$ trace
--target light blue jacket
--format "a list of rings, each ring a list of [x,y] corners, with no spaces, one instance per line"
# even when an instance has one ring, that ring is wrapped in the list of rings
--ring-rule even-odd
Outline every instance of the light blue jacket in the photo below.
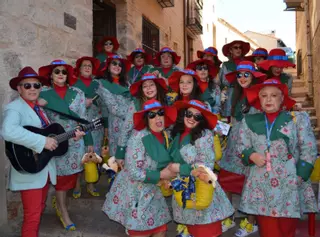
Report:
[[[5,106],[3,114],[3,122],[1,132],[3,139],[29,148],[38,153],[42,152],[44,148],[46,140],[46,137],[30,132],[22,127],[27,125],[41,128],[41,122],[39,118],[32,108],[20,97]],[[9,178],[9,189],[13,191],[34,189],[38,189],[44,187],[49,177],[52,184],[56,185],[56,168],[55,161],[53,158],[44,169],[40,173],[32,174],[20,173],[11,166]]]

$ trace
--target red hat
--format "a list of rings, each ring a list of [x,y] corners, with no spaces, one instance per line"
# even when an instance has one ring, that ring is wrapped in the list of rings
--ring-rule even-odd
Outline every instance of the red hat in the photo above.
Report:
[[[112,42],[114,47],[113,46],[113,50],[114,52],[118,50],[120,45],[116,37],[105,37],[97,43],[96,48],[98,52],[100,52],[104,51],[104,45],[106,41],[110,41]]]
[[[153,60],[154,61],[154,65],[156,66],[160,66],[161,65],[160,58],[161,54],[163,53],[170,52],[173,57],[173,64],[179,64],[179,63],[181,59],[181,57],[177,55],[177,53],[170,48],[168,47],[163,47],[155,56]]]
[[[84,60],[89,60],[92,64],[92,75],[96,75],[100,66],[100,61],[93,57],[86,56],[79,58],[76,62],[76,68],[75,66],[73,76],[71,80],[69,80],[69,84],[71,85],[75,84],[78,76],[79,76],[80,70],[81,65]]]
[[[45,78],[49,79],[52,72],[54,68],[58,67],[59,66],[64,66],[68,72],[68,74],[67,78],[68,82],[73,79],[73,68],[72,66],[68,64],[63,60],[58,59],[53,61],[48,65],[40,67],[38,71],[39,71],[39,75],[42,76],[47,77]]]
[[[270,67],[275,66],[275,67],[284,68],[291,67],[295,68],[296,65],[290,62],[287,57],[285,51],[281,49],[272,49],[269,53],[267,60],[261,61],[263,62],[258,63],[258,66],[267,71]]]
[[[288,88],[286,84],[282,84],[279,80],[275,78],[271,78],[264,81],[263,83],[255,85],[247,89],[246,94],[248,101],[248,103],[256,108],[261,111],[263,111],[262,110],[259,98],[259,93],[261,89],[267,86],[273,86],[279,88],[282,92],[284,97],[283,104],[286,108],[286,110],[290,110],[295,105],[296,101],[289,97],[288,90]]]
[[[248,56],[245,57],[245,60],[252,61],[253,61],[255,57],[264,57],[262,58],[267,59],[268,55],[268,51],[264,48],[258,48],[254,51],[253,51],[252,55]]]
[[[112,60],[119,60],[125,67],[126,72],[128,72],[129,71],[131,67],[131,63],[126,59],[122,58],[120,55],[116,54],[112,54],[112,55],[108,57],[105,64],[103,68],[101,69],[99,74],[100,74],[105,71],[108,67]]]
[[[250,43],[239,40],[234,40],[236,41],[233,41],[223,46],[222,51],[224,55],[224,56],[229,57],[230,52],[230,48],[235,44],[240,44],[242,47],[242,54],[243,56],[247,54],[250,50]]]
[[[141,80],[138,81],[132,84],[130,88],[130,93],[134,96],[136,96],[138,92],[140,87],[143,83],[144,82],[150,80],[154,81],[154,82],[159,84],[164,90],[166,93],[168,89],[166,83],[165,79],[161,78],[157,78],[154,74],[150,73],[145,73],[144,75],[143,73]]]
[[[151,63],[152,59],[152,56],[146,53],[144,49],[140,48],[136,48],[136,49],[132,51],[130,55],[127,56],[127,60],[130,61],[133,65],[134,63],[134,56],[137,54],[143,54],[145,58],[145,64],[147,64]]]
[[[209,126],[209,129],[212,130],[214,129],[217,123],[217,119],[218,120],[216,115],[212,113],[204,103],[198,100],[191,100],[189,101],[177,101],[174,103],[174,107],[176,107],[179,112],[180,109],[189,108],[194,108],[200,111],[203,116],[206,120]]]
[[[144,119],[145,113],[149,111],[155,110],[164,109],[165,115],[165,127],[169,127],[171,125],[176,121],[177,115],[177,111],[175,107],[169,106],[164,106],[158,101],[154,99],[150,99],[152,100],[147,100],[143,105],[141,111],[134,113],[133,117],[134,127],[137,130],[141,130],[145,128],[146,126]]]
[[[197,65],[202,64],[204,64],[208,66],[209,70],[209,74],[213,79],[218,74],[220,69],[220,66],[221,60],[219,64],[215,64],[210,60],[204,59],[200,59],[195,61],[194,61],[190,63],[190,64],[186,67],[191,69],[195,71],[196,71],[196,69]]]
[[[259,79],[259,81],[264,81],[267,77],[268,76],[256,70],[254,63],[250,61],[241,61],[237,66],[236,71],[231,72],[225,75],[226,78],[230,84],[234,83],[234,82],[237,78],[237,73],[240,72],[250,72],[253,76],[255,79]]]
[[[210,55],[216,58],[216,60],[219,65],[219,67],[222,62],[219,60],[218,55],[218,50],[214,47],[209,47],[207,48],[203,51],[199,50],[197,52],[197,56],[200,60],[201,59],[205,56],[203,55]]]
[[[181,69],[183,70],[173,72],[171,75],[168,79],[168,84],[171,89],[175,92],[179,93],[180,89],[179,88],[179,84],[181,76],[185,75],[189,75],[196,79],[197,83],[200,84],[201,84],[201,81],[199,77],[194,70],[188,69],[189,68],[185,69]],[[203,91],[202,92],[203,94]]]
[[[9,82],[10,87],[14,90],[17,90],[17,87],[20,82],[25,79],[30,78],[35,78],[39,80],[42,84],[43,85],[49,85],[47,78],[43,77],[44,76],[40,76],[29,66],[25,67],[19,72],[19,73],[17,77],[12,78]]]

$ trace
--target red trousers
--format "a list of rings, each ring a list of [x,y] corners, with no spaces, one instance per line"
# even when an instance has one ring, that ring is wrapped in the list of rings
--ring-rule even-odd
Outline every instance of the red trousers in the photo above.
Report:
[[[219,221],[212,223],[208,224],[196,225],[186,225],[190,234],[195,237],[216,237],[221,235],[222,233],[222,226],[221,221]]]
[[[220,169],[218,177],[218,181],[220,185],[224,191],[241,195],[245,180],[245,176],[244,175],[240,175],[223,169]]]
[[[278,217],[260,216],[256,216],[257,222],[259,227],[259,231],[260,237],[294,237],[295,233],[299,220],[298,218],[282,218]]]
[[[38,237],[41,215],[45,207],[45,204],[48,191],[49,187],[49,182],[47,182],[47,183],[44,187],[40,189],[36,189],[26,190],[21,191],[20,190],[23,207],[24,213],[24,217],[22,226],[22,230],[21,237]]]
[[[131,236],[148,236],[154,234],[160,233],[162,232],[166,232],[167,230],[167,224],[165,224],[163,225],[150,230],[142,231],[128,230],[128,234]]]

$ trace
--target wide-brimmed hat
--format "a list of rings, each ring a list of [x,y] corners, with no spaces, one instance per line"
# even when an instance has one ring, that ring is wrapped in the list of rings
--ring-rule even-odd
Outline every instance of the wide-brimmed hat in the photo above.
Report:
[[[289,110],[295,106],[296,101],[289,97],[289,94],[287,85],[282,83],[276,78],[271,78],[266,80],[262,83],[255,85],[251,87],[246,90],[246,94],[248,101],[249,104],[253,106],[257,109],[262,111],[262,109],[259,98],[259,93],[261,89],[267,86],[273,86],[278,88],[282,91],[284,98],[283,103],[282,105],[287,109],[285,110]]]
[[[160,102],[154,99],[150,99],[152,100],[148,100],[142,105],[142,110],[135,113],[134,113],[133,117],[134,127],[137,130],[141,130],[147,126],[145,123],[145,118],[144,120],[145,113],[149,111],[163,109],[165,113],[164,118],[165,116],[164,122],[165,120],[165,127],[169,127],[171,125],[175,123],[177,116],[177,111],[175,107],[162,105]]]
[[[203,116],[206,120],[209,126],[209,129],[212,130],[214,129],[217,123],[217,116],[211,112],[209,108],[202,102],[198,100],[192,100],[188,101],[176,101],[173,106],[177,108],[178,112],[181,109],[194,108],[200,111]]]
[[[69,84],[72,85],[75,83],[76,83],[77,77],[78,77],[80,72],[80,68],[82,64],[83,61],[88,60],[91,62],[92,66],[92,75],[96,75],[100,66],[100,62],[97,58],[86,56],[79,58],[76,62],[76,67],[74,69],[73,77],[70,81],[69,79]]]
[[[253,61],[255,57],[261,57],[265,59],[267,59],[268,55],[268,51],[264,48],[258,48],[254,51],[253,51],[252,55],[247,56],[246,55],[245,60],[252,61]]]
[[[102,69],[101,69],[99,74],[100,74],[105,71],[108,67],[112,60],[119,60],[125,67],[126,72],[128,72],[129,71],[131,67],[131,63],[126,59],[122,58],[120,55],[116,54],[112,54],[112,55],[108,57],[105,64]]]
[[[216,63],[220,65],[222,62],[219,60],[218,55],[218,50],[214,47],[209,47],[202,51],[200,50],[197,51],[197,56],[200,60],[201,59],[205,56],[203,55],[210,55],[214,57],[216,61]]]
[[[130,86],[130,92],[133,96],[137,96],[137,94],[141,85],[146,81],[151,80],[158,84],[163,88],[166,93],[168,89],[166,83],[165,79],[156,77],[154,74],[150,73],[146,73],[142,75],[141,80],[138,81],[134,83]]]
[[[66,69],[68,73],[67,78],[68,82],[73,79],[73,67],[65,62],[66,61],[58,59],[53,61],[48,65],[40,67],[38,71],[39,71],[39,75],[42,76],[47,77],[45,78],[50,79],[50,76],[54,68],[55,68],[59,66],[64,66]]]
[[[192,70],[196,71],[197,64],[198,65],[204,64],[208,66],[209,75],[213,78],[217,77],[216,76],[219,72],[220,68],[220,64],[216,64],[211,61],[211,60],[204,59],[201,59],[194,61],[188,64],[187,67],[188,68],[192,69]]]
[[[291,67],[295,68],[296,65],[290,62],[284,50],[280,49],[272,49],[269,53],[267,60],[265,60],[259,63],[258,64],[259,67],[267,71],[270,67],[275,66],[275,67],[284,68]]]
[[[134,64],[134,58],[136,54],[142,54],[144,55],[145,63],[146,64],[148,64],[152,62],[152,56],[146,53],[144,49],[140,48],[136,48],[136,49],[132,51],[130,55],[127,56],[127,60],[131,62],[131,64]]]
[[[242,54],[243,56],[247,54],[250,50],[250,43],[239,40],[234,40],[236,41],[233,41],[223,46],[222,51],[224,55],[224,56],[228,57],[230,53],[230,48],[235,44],[240,44],[242,48]]]
[[[173,72],[169,78],[168,79],[168,84],[171,89],[176,92],[179,93],[180,90],[179,85],[181,76],[185,75],[189,75],[196,79],[196,80],[199,86],[200,83],[201,85],[201,81],[199,77],[194,70],[188,68]],[[202,92],[203,94],[203,91]]]
[[[120,45],[116,37],[105,37],[99,41],[96,46],[96,48],[98,52],[102,52],[104,49],[104,45],[106,41],[111,41],[113,44],[113,50],[114,52],[118,50]]]
[[[20,71],[17,77],[12,78],[9,82],[10,87],[14,90],[17,90],[17,87],[20,82],[25,79],[31,78],[35,78],[39,80],[42,85],[49,85],[47,77],[39,76],[34,69],[29,66],[28,66],[26,67],[25,67],[21,70]]]
[[[177,55],[177,53],[170,48],[168,47],[163,47],[155,56],[153,60],[154,66],[160,66],[161,64],[160,57],[162,53],[164,53],[169,52],[173,57],[173,64],[177,65],[177,63],[178,65],[181,59],[181,57]]]
[[[253,76],[254,78],[259,80],[259,82],[261,82],[267,78],[267,75],[260,72],[256,70],[254,63],[250,61],[241,61],[237,66],[236,71],[231,72],[225,75],[226,78],[230,84],[234,83],[237,78],[237,73],[240,72],[250,72]]]

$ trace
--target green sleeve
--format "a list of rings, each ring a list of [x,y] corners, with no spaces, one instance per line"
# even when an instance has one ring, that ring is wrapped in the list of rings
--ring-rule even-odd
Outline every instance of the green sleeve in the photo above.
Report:
[[[149,183],[156,184],[160,181],[160,171],[156,171],[146,170],[146,177],[144,181],[145,183]]]
[[[89,132],[83,137],[85,146],[92,146],[93,144],[93,140],[91,132]]]
[[[297,171],[297,175],[301,177],[304,181],[307,181],[309,178],[313,170],[314,166],[311,164],[305,161],[301,160],[300,159],[297,163],[296,167]]]
[[[251,154],[255,152],[253,148],[251,148],[243,150],[241,155],[243,164],[247,166],[252,166],[255,164],[249,159],[251,155]]]
[[[181,165],[180,166],[180,175],[185,176],[189,176],[191,173],[192,169],[191,165],[187,164],[183,164]]]
[[[126,147],[118,146],[117,147],[117,148],[115,156],[117,159],[124,159],[125,157]]]

